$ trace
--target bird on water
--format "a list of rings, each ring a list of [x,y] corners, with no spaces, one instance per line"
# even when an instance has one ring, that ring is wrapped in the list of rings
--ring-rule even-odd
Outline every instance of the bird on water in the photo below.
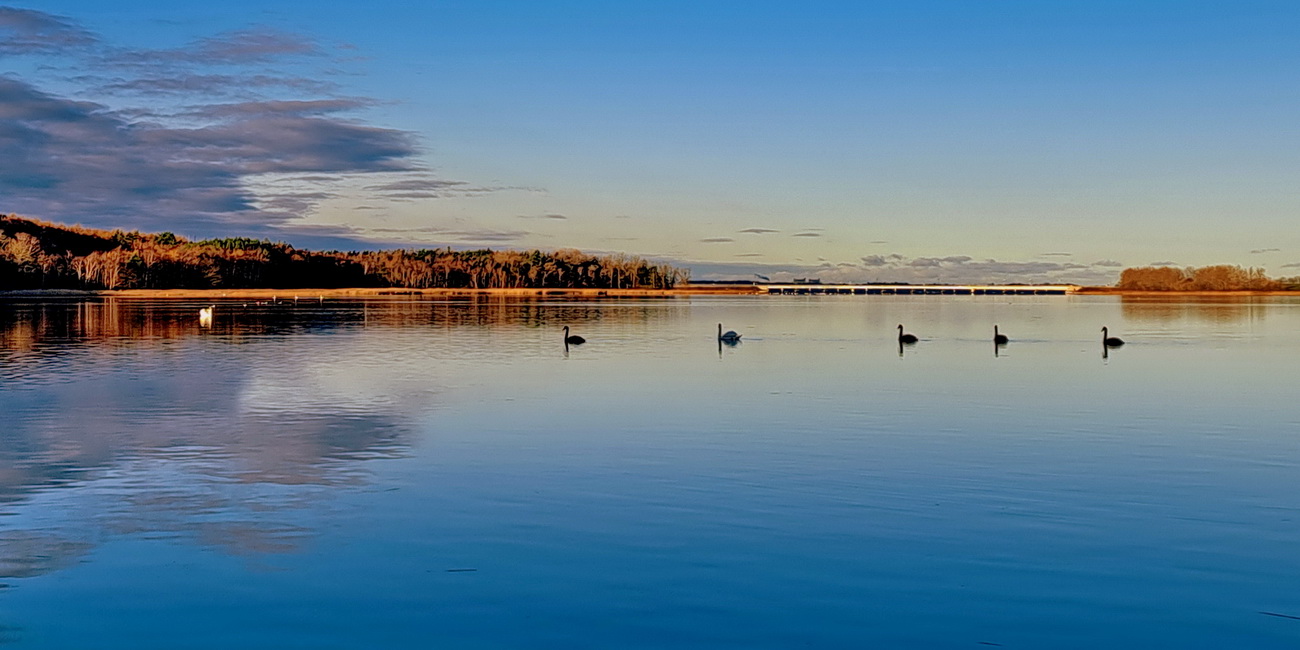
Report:
[[[214,309],[215,305],[211,305],[207,307],[199,309],[199,318],[200,326],[205,327],[211,326],[213,318]]]
[[[899,333],[898,340],[901,343],[915,343],[919,340],[917,337],[909,333],[905,333],[903,324],[899,324],[897,328]]]
[[[736,332],[731,330],[724,333],[722,330],[722,324],[718,323],[718,340],[723,342],[732,343],[739,342],[742,336]]]
[[[1125,342],[1121,339],[1117,337],[1108,337],[1108,327],[1103,327],[1101,331],[1103,335],[1103,345],[1106,347],[1118,347],[1124,345]]]
[[[997,324],[994,327],[994,335],[993,340],[995,344],[1006,344],[1010,341],[1007,336],[999,333]]]
[[[566,325],[564,328],[564,341],[566,345],[571,344],[576,345],[585,343],[586,339],[577,335],[570,335],[569,332],[570,328]]]

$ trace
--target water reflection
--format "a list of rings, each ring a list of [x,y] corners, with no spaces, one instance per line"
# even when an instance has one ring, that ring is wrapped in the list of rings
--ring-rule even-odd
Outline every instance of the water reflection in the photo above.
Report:
[[[0,514],[9,515],[0,534],[0,577],[28,577],[64,568],[105,540],[125,536],[180,537],[236,555],[294,553],[311,534],[302,514],[328,506],[331,490],[366,483],[366,460],[403,457],[409,445],[409,425],[388,400],[365,399],[365,388],[346,389],[338,379],[357,360],[340,353],[327,363],[278,348],[279,337],[347,327],[367,318],[369,309],[342,309],[325,320],[294,310],[252,309],[240,313],[237,321],[218,307],[211,328],[201,326],[194,306],[110,300],[99,302],[9,303],[0,308],[0,410],[7,420],[0,428]],[[379,320],[408,318],[410,310],[380,310]],[[32,518],[41,520],[39,529],[23,528]]]
[[[111,299],[86,301],[0,301],[0,410],[8,420],[0,430],[0,514],[21,515],[36,502],[57,501],[63,511],[94,514],[48,523],[40,530],[0,529],[0,577],[31,576],[69,566],[107,536],[175,536],[238,555],[294,553],[313,532],[303,513],[328,507],[332,491],[366,484],[368,460],[403,458],[411,445],[412,426],[446,388],[422,368],[444,366],[454,356],[507,359],[522,351],[519,337],[495,346],[489,340],[505,324],[551,337],[562,323],[607,327],[630,323],[645,325],[666,317],[663,308],[635,301],[603,306],[585,303],[479,299],[432,302],[416,300],[216,302],[210,319],[199,319],[200,303]],[[315,337],[311,345],[290,345],[297,337]]]
[[[1197,296],[1189,299],[1175,296],[1123,296],[1120,302],[1124,318],[1137,322],[1169,325],[1184,321],[1196,321],[1217,325],[1226,325],[1263,319],[1269,307],[1278,304],[1276,298],[1243,296]]]
[[[1135,327],[1115,298],[811,300],[779,297],[734,300],[577,302],[387,300],[267,305],[217,304],[212,329],[200,328],[196,305],[134,301],[0,305],[0,571],[5,623],[21,624],[21,641],[40,647],[83,647],[110,635],[125,647],[156,647],[212,629],[197,647],[501,647],[662,646],[825,647],[1053,646],[1065,629],[1081,648],[1135,645],[1294,647],[1295,636],[1257,613],[1297,611],[1293,492],[1300,455],[1285,377],[1300,346],[1299,312],[1270,311],[1271,327]],[[1093,357],[1103,322],[1136,344],[1105,366]],[[1015,352],[994,363],[985,346],[994,322],[1018,333]],[[924,346],[898,345],[908,362],[891,363],[900,321],[927,333]],[[565,324],[593,340],[564,363],[558,337]],[[720,321],[747,333],[740,347],[711,339]]]
[[[37,576],[70,566],[87,553],[93,546],[88,542],[65,539],[42,531],[16,530],[7,530],[0,533],[0,578],[28,578]]]

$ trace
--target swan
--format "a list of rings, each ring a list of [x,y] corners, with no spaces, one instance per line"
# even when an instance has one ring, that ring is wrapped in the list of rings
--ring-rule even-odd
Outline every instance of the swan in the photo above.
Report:
[[[898,341],[901,343],[916,343],[919,339],[917,337],[909,333],[904,333],[904,328],[902,324],[899,324],[897,328],[899,332]]]
[[[586,339],[577,335],[569,335],[569,326],[564,326],[564,341],[566,345],[571,344],[576,345],[585,343]]]
[[[739,342],[741,335],[734,331],[728,331],[724,333],[722,330],[722,324],[718,323],[718,340],[723,342],[732,343]]]
[[[1008,337],[999,333],[997,324],[994,327],[994,336],[993,340],[995,344],[1007,344],[1009,341]]]
[[[215,304],[199,310],[199,321],[201,327],[208,327],[212,325]]]
[[[1117,337],[1108,337],[1108,328],[1103,326],[1102,330],[1103,337],[1103,345],[1106,347],[1116,347],[1124,345],[1125,342],[1121,339]]]

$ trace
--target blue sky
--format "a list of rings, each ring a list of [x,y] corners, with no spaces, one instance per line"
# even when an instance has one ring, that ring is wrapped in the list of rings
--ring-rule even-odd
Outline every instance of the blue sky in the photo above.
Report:
[[[0,210],[58,221],[172,231],[189,235],[252,234],[310,246],[567,247],[642,255],[690,266],[696,277],[817,276],[827,280],[1112,281],[1124,265],[1229,263],[1265,267],[1272,275],[1300,275],[1299,211],[1300,5],[1288,2],[644,2],[336,2],[237,1],[221,3],[47,1],[0,6]]]

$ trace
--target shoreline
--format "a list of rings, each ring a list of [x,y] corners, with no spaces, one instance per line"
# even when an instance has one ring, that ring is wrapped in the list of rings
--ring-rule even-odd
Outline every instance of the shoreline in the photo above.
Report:
[[[464,288],[360,288],[236,289],[138,289],[104,290],[44,289],[0,291],[0,299],[16,297],[50,298],[101,297],[166,299],[291,299],[404,297],[409,296],[454,297],[519,297],[538,298],[559,297],[582,298],[631,297],[667,297],[701,295],[767,295],[756,287],[748,285],[720,285],[716,286],[692,286],[669,289],[515,288],[468,289]]]
[[[137,289],[103,290],[51,289],[0,290],[0,298],[62,298],[95,297],[168,299],[262,299],[379,298],[413,296],[448,297],[595,298],[769,295],[759,285],[689,285],[667,289],[521,288],[491,288],[479,289],[457,288],[339,288],[327,289],[311,288],[289,289]],[[1080,287],[1068,295],[1109,295],[1147,298],[1300,296],[1300,291],[1277,290],[1167,291],[1129,290],[1110,287]]]

